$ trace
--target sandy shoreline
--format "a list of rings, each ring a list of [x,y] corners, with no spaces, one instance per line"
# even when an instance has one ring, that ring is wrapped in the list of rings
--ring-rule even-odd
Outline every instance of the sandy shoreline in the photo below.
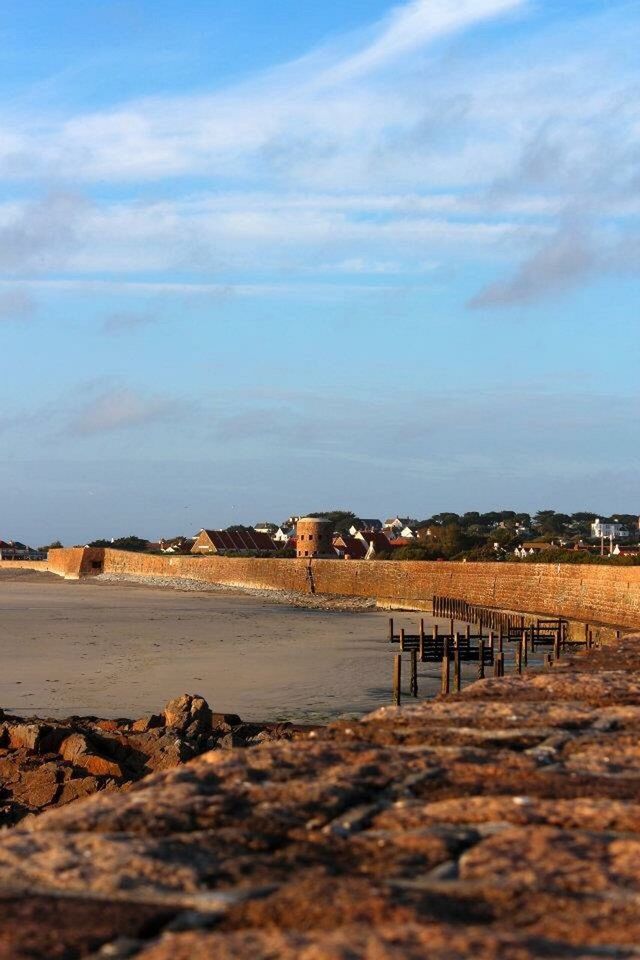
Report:
[[[0,571],[0,616],[3,627],[3,668],[0,672],[0,706],[23,715],[133,717],[158,710],[168,699],[185,692],[202,694],[216,710],[236,713],[248,720],[270,722],[284,720],[319,723],[344,715],[357,716],[389,703],[394,649],[387,642],[388,612],[359,606],[350,599],[317,598],[318,607],[294,606],[287,595],[274,596],[272,591],[249,591],[228,588],[200,589],[181,582],[177,590],[138,582],[115,582],[109,577],[67,582],[50,574]],[[421,694],[434,694],[438,688],[437,665],[421,666]],[[397,624],[416,631],[419,614],[394,614]]]

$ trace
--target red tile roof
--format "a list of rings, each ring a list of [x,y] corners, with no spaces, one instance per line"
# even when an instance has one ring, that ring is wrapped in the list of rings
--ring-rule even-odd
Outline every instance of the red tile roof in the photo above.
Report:
[[[349,535],[342,535],[337,537],[333,541],[334,547],[344,553],[346,559],[365,559],[367,548],[361,540]]]

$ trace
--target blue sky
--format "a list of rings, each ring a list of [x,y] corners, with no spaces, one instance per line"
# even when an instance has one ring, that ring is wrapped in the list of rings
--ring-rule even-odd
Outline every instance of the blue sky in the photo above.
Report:
[[[0,335],[4,402],[0,411],[1,537],[72,542],[133,532],[153,537],[343,505],[368,516],[401,513],[424,517],[443,509],[590,509],[605,513],[637,510],[640,218],[640,2],[548,0],[357,0],[326,2],[243,0],[5,0],[0,10]]]

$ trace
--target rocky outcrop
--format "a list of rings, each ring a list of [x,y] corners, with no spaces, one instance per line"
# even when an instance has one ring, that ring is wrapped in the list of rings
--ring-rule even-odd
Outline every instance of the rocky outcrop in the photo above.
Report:
[[[121,721],[73,718],[62,721],[18,718],[0,714],[0,825],[15,824],[25,817],[52,807],[63,805],[96,792],[121,790],[152,772],[171,769],[211,749],[228,749],[230,742],[241,747],[265,741],[298,736],[300,729],[292,725],[273,724],[269,725],[247,724],[234,715],[214,715],[204,699],[196,695],[184,695],[169,702],[161,715],[153,715],[133,721]]]
[[[595,651],[536,676],[480,681],[457,696],[402,709],[386,708],[357,723],[340,723],[291,739],[266,742],[248,749],[211,750],[187,764],[153,774],[123,791],[102,793],[33,818],[0,835],[0,959],[5,960],[96,960],[104,958],[147,960],[423,960],[535,960],[637,959],[640,939],[640,638],[629,638],[610,650]]]

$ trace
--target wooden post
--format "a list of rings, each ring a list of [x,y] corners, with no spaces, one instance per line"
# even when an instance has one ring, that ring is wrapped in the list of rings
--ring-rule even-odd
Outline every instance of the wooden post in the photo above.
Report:
[[[591,628],[589,631],[589,639],[588,648],[591,649],[593,648],[593,631]]]
[[[557,633],[554,639],[554,659],[559,660],[561,656],[561,650],[560,637]]]
[[[404,628],[400,628],[400,650],[404,652],[405,646],[405,632]]]
[[[521,675],[522,672],[522,643],[517,643],[515,647],[515,662],[516,672]]]
[[[402,658],[400,654],[394,655],[393,686],[393,704],[398,707],[401,706],[401,684],[402,662]]]
[[[456,692],[460,692],[461,688],[461,671],[460,666],[459,643],[459,638],[456,633],[454,644],[454,688]]]
[[[394,638],[394,622],[393,618],[389,618],[389,642],[393,642]]]
[[[445,637],[443,643],[443,653],[441,669],[441,693],[447,696],[450,692],[450,667],[449,644],[448,638]]]
[[[535,653],[535,630],[533,622],[530,627],[530,644],[531,654]]]
[[[521,636],[522,658],[523,667],[527,667],[528,665],[527,635],[528,631],[524,630]]]
[[[453,641],[455,630],[455,623],[454,618],[450,618],[450,635]]]
[[[501,651],[495,655],[494,662],[494,677],[499,678],[504,676],[504,655]]]
[[[418,658],[418,653],[415,649],[410,652],[410,693],[414,698],[418,698],[418,672],[417,668]]]
[[[420,631],[419,650],[419,654],[420,662],[425,662],[426,660],[425,642],[424,619],[420,619]]]
[[[553,659],[552,655],[550,654],[545,654],[544,657],[544,668],[546,669],[550,669],[552,665]]]
[[[504,639],[504,633],[503,624],[501,623],[499,632],[498,649],[499,653],[502,654],[504,649],[503,645]]]
[[[479,640],[479,658],[478,677],[482,680],[485,676],[485,671],[484,658],[485,646],[484,637],[481,632]]]

